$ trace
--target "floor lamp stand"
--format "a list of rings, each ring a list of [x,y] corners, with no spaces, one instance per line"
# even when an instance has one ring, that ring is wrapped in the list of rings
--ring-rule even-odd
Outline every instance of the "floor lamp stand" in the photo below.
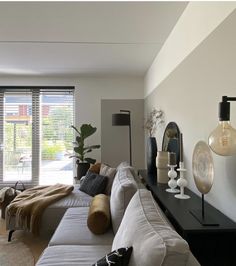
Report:
[[[128,126],[129,128],[129,150],[130,164],[132,167],[132,149],[131,132],[131,111],[127,110],[120,110],[120,113],[113,114],[112,117],[112,125],[115,126]]]

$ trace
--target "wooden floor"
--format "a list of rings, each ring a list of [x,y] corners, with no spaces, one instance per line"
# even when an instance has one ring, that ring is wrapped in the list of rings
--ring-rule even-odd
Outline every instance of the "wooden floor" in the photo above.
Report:
[[[30,248],[35,260],[36,263],[43,250],[47,247],[49,240],[49,239],[37,237],[35,237],[31,234],[27,232],[21,231],[17,231],[13,233],[12,239],[17,238],[17,239],[22,241],[23,242]],[[0,235],[8,235],[8,233],[6,230],[5,224],[5,220],[1,218],[0,218]],[[0,212],[0,217],[1,217],[1,213]]]

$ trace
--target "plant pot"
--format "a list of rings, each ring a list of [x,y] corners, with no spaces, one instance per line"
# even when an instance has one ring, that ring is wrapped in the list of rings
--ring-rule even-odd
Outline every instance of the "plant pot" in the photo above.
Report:
[[[146,156],[147,160],[147,167],[148,173],[155,174],[156,174],[157,169],[156,166],[157,147],[156,137],[149,137],[147,140],[147,152]]]
[[[90,163],[83,163],[81,162],[77,163],[76,161],[77,165],[77,179],[80,180],[81,178],[81,177],[85,176],[87,172],[90,167]]]

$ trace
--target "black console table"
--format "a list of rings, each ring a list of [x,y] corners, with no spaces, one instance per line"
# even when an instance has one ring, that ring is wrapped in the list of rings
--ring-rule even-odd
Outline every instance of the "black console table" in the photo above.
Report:
[[[191,250],[202,266],[236,266],[236,252],[235,248],[236,244],[236,223],[230,219],[218,210],[206,202],[205,205],[205,212],[219,224],[216,226],[204,226],[189,212],[192,210],[196,210],[201,208],[201,198],[185,187],[185,193],[191,197],[190,199],[178,199],[174,197],[174,194],[166,192],[167,184],[160,184],[156,182],[157,178],[154,174],[147,174],[147,170],[139,170],[139,175],[148,189],[152,192],[153,196],[177,231],[189,244]]]

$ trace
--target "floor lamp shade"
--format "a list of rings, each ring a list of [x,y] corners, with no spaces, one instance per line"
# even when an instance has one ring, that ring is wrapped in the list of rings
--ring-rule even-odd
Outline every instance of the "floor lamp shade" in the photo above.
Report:
[[[129,128],[129,145],[130,161],[130,165],[132,165],[132,151],[131,134],[131,116],[130,114],[131,112],[127,110],[120,110],[121,113],[118,113],[112,114],[112,126],[128,126]]]
[[[130,125],[130,114],[126,113],[128,114],[124,113],[115,113],[117,114],[113,114],[112,117],[112,125],[115,126],[126,126]]]

